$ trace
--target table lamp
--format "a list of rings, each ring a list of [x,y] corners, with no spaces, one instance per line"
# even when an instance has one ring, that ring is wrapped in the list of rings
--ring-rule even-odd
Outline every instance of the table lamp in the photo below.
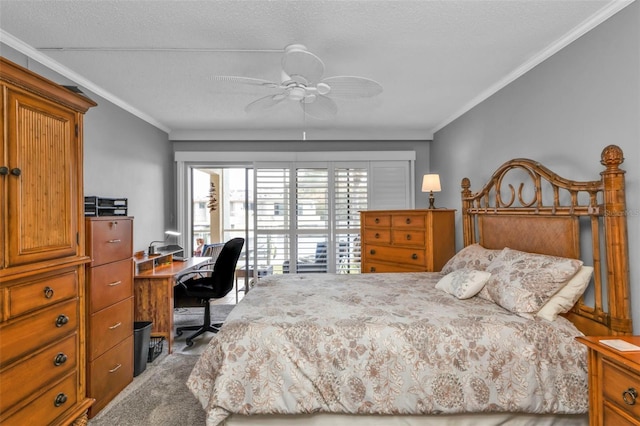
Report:
[[[440,179],[438,174],[427,174],[423,176],[422,188],[422,192],[429,192],[429,209],[435,209],[434,202],[434,197],[433,192],[440,192],[441,190]]]
[[[162,243],[167,241],[170,236],[177,236],[181,235],[180,232],[173,231],[169,230],[168,230],[164,232],[166,235],[165,240],[161,240],[153,241],[149,244],[148,251],[148,255],[152,255],[155,254],[155,247],[152,245],[155,243]]]

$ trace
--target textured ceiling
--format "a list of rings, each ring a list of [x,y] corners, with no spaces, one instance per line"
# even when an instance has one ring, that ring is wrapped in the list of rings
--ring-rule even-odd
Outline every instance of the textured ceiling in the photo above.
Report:
[[[112,101],[167,132],[172,139],[300,139],[304,130],[308,139],[429,139],[432,133],[631,2],[627,1],[592,0],[336,1],[56,1],[0,0],[1,41],[74,80],[77,84]],[[373,98],[336,100],[338,116],[326,121],[305,117],[297,103],[288,101],[256,114],[245,114],[245,105],[272,92],[266,88],[213,80],[213,75],[236,75],[280,82],[280,62],[284,46],[300,42],[325,63],[325,76],[348,75],[367,77],[380,83],[385,91]]]

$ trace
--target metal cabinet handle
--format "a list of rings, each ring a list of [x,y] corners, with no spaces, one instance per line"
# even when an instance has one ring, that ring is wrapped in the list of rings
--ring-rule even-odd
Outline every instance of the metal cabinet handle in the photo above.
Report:
[[[635,405],[638,394],[635,388],[629,388],[622,393],[622,397],[626,405]]]
[[[108,286],[113,287],[121,284],[123,282],[120,280],[118,281],[116,281],[108,284]]]
[[[56,320],[56,327],[61,327],[68,323],[69,321],[69,317],[63,314],[59,314]]]
[[[113,373],[115,372],[122,367],[122,364],[117,364],[114,368],[109,370],[109,373]]]
[[[51,287],[47,286],[44,289],[44,296],[46,299],[50,299],[52,298],[54,294],[54,290]]]
[[[56,407],[58,407],[65,403],[67,403],[66,402],[68,398],[67,397],[64,393],[59,393],[56,397],[54,401],[55,408]]]
[[[113,240],[109,240],[106,242],[111,243],[120,243],[121,241],[121,239],[111,239]]]
[[[53,362],[55,366],[59,366],[63,364],[67,361],[68,358],[67,358],[66,354],[62,353],[58,353],[54,359],[54,362]]]
[[[115,329],[121,326],[123,324],[120,322],[117,323],[109,327],[107,327],[111,330]]]

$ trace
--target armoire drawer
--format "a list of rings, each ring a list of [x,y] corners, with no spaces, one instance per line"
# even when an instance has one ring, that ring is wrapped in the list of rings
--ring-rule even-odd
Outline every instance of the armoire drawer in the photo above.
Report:
[[[36,310],[59,302],[65,299],[74,298],[78,297],[78,278],[77,269],[73,268],[54,275],[44,276],[35,280],[30,280],[27,284],[17,285],[8,288],[8,296],[9,317],[12,318],[28,312]]]
[[[132,220],[123,218],[111,217],[109,219],[88,221],[87,225],[90,229],[87,230],[88,243],[87,246],[88,253],[92,260],[91,266],[97,266],[119,260],[130,258],[132,253]]]
[[[115,396],[133,380],[133,336],[131,336],[112,348],[90,363],[90,367],[91,373],[88,384],[89,394],[97,400],[91,409],[91,413],[97,413]]]
[[[391,233],[390,229],[381,229],[369,228],[364,231],[365,236],[365,240],[375,243],[383,243],[387,244],[391,242]]]
[[[90,302],[90,312],[94,313],[113,304],[133,296],[133,261],[129,258],[123,260],[88,269],[89,294]]]
[[[618,407],[620,411],[627,413],[630,417],[640,419],[640,397],[637,392],[640,392],[640,376],[624,369],[611,362],[604,358],[602,362],[603,392],[604,401]],[[633,393],[635,390],[635,397]]]
[[[78,400],[77,390],[78,374],[76,370],[74,372],[61,381],[52,386],[34,400],[28,405],[6,419],[0,418],[0,423],[4,426],[45,425],[52,424],[54,420],[76,404]]]
[[[78,299],[72,299],[41,310],[34,314],[22,316],[19,321],[8,321],[0,326],[1,337],[0,342],[0,367],[19,357],[32,352],[54,341],[61,339],[65,336],[76,332],[78,328]]]
[[[133,334],[133,297],[127,299],[91,315],[90,321],[89,342],[89,347],[88,354],[90,360],[93,360],[110,348],[123,340],[127,337]]]
[[[21,384],[17,386],[0,386],[0,412],[5,412],[16,404],[28,398],[42,388],[43,384],[50,383],[66,375],[77,366],[77,334],[73,334],[58,342],[52,344],[35,355],[6,369],[1,372],[3,382]]]
[[[378,215],[369,215],[365,216],[364,221],[364,225],[370,227],[370,226],[385,227],[390,227],[391,223],[391,215],[387,214],[382,214]]]

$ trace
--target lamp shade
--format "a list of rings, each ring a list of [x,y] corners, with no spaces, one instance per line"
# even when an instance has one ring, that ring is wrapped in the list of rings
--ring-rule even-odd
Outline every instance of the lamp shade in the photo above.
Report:
[[[438,174],[427,174],[423,176],[422,188],[422,192],[440,192],[441,190],[440,179]]]

